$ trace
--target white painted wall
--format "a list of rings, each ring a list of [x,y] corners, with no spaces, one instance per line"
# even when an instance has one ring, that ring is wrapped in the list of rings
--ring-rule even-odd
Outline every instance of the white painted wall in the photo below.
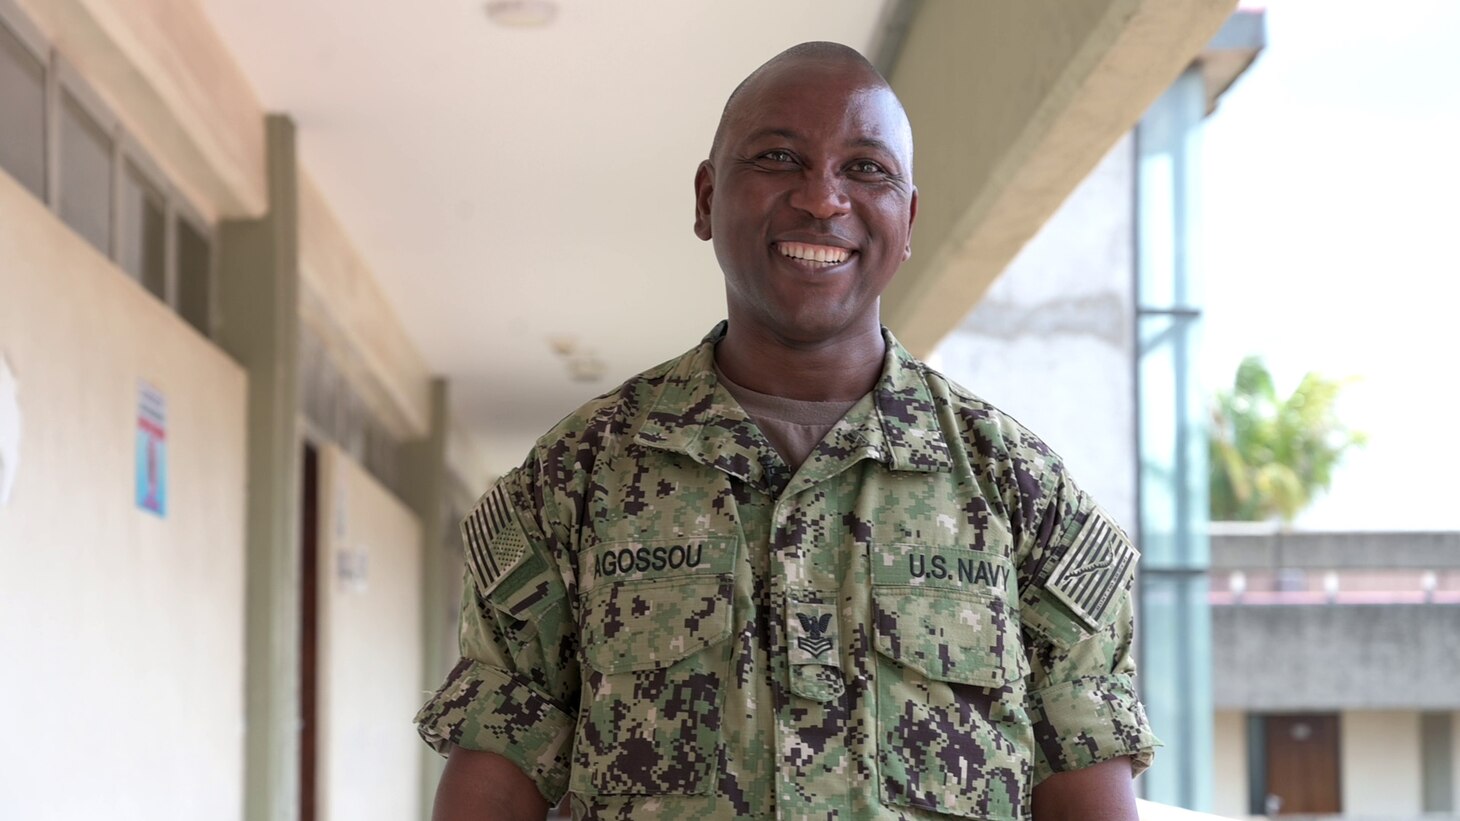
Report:
[[[1213,725],[1213,812],[1220,816],[1239,818],[1247,816],[1249,792],[1247,734],[1247,715],[1240,711],[1215,711]]]
[[[1340,715],[1341,798],[1344,814],[1389,817],[1419,816],[1422,809],[1422,770],[1419,713],[1414,711],[1347,711]]]
[[[414,817],[420,806],[420,766],[427,749],[420,741],[410,720],[426,698],[422,691],[421,528],[414,514],[341,451],[328,445],[320,450],[319,676],[320,680],[320,817],[325,821],[393,821]],[[342,579],[341,567],[363,554],[365,578]]]
[[[0,513],[0,819],[238,819],[242,808],[244,601],[245,374],[239,367],[64,226],[8,175],[0,172],[0,348],[18,376],[23,423],[20,468],[10,505]],[[163,519],[134,506],[134,436],[139,379],[160,388],[167,400],[168,512]]]
[[[1131,137],[1122,138],[1013,261],[963,323],[938,346],[929,363],[1028,426],[1065,459],[1076,481],[1130,532],[1136,523],[1136,488],[1133,345],[1133,162]]]

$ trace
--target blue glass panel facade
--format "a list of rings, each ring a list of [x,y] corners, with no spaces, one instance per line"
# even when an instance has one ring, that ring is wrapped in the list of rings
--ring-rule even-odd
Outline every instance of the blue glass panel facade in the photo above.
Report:
[[[1141,677],[1144,697],[1154,728],[1166,745],[1144,779],[1143,791],[1148,799],[1196,810],[1209,810],[1212,798],[1212,755],[1211,632],[1207,600],[1209,559],[1205,409],[1195,369],[1201,319],[1197,242],[1197,152],[1206,99],[1201,75],[1193,68],[1176,81],[1145,115],[1137,130],[1137,404],[1139,420],[1140,545],[1143,553],[1139,595]]]

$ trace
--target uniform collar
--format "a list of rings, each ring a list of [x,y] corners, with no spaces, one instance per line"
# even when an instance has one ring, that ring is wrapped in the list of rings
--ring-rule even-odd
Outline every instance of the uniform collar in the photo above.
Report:
[[[724,337],[728,323],[722,321],[693,349],[675,361],[664,375],[645,422],[635,436],[641,445],[683,454],[776,495],[790,482],[789,470],[714,374],[714,345]],[[859,401],[810,456],[800,472],[832,475],[860,458],[875,459],[894,471],[945,472],[952,469],[949,451],[922,364],[909,354],[886,328],[881,329],[887,343],[882,375],[868,400]]]

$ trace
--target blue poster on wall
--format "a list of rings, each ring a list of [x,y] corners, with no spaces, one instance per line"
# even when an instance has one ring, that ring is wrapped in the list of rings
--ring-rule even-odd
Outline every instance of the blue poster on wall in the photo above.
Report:
[[[135,450],[136,505],[165,518],[167,505],[166,400],[160,391],[145,382],[139,382]]]

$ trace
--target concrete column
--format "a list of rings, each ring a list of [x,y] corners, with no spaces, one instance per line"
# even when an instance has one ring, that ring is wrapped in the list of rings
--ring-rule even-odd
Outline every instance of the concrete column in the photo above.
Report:
[[[222,221],[218,229],[219,262],[218,295],[220,344],[247,369],[249,382],[246,534],[246,704],[244,817],[250,821],[283,821],[297,817],[299,806],[300,557],[299,550],[300,437],[298,427],[298,199],[294,124],[286,116],[270,115],[266,125],[268,211],[258,219]]]
[[[1455,809],[1455,785],[1454,740],[1452,712],[1426,712],[1420,714],[1421,736],[1422,808],[1425,813],[1452,813]]]
[[[422,548],[422,692],[435,691],[455,660],[443,651],[448,645],[443,635],[452,628],[449,615],[451,576],[460,572],[459,559],[442,548],[447,542],[449,494],[446,459],[448,420],[448,384],[443,378],[432,379],[430,402],[430,427],[427,437],[407,444],[402,449],[400,465],[404,501],[413,509],[421,524]],[[421,743],[422,819],[430,818],[435,789],[443,767],[442,759]]]

